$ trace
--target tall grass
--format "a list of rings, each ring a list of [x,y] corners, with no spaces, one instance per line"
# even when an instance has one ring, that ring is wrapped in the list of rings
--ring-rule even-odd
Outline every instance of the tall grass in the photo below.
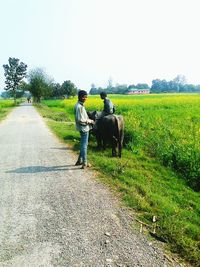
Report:
[[[12,100],[6,100],[0,99],[0,120],[4,118],[11,109],[11,108],[15,106],[14,101]]]
[[[200,96],[169,96],[166,98],[155,98],[154,96],[151,98],[142,98],[123,103],[125,101],[116,101],[119,105],[119,113],[124,114],[126,123],[125,136],[125,140],[126,144],[141,147],[152,156],[157,157],[164,165],[172,168],[183,176],[191,187],[198,191],[200,190],[200,119]]]

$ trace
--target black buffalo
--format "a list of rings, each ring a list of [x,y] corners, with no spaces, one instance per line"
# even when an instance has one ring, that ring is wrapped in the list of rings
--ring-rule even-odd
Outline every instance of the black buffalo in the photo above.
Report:
[[[93,128],[92,133],[96,136],[97,144],[98,148],[102,148],[105,149],[107,144],[110,144],[112,148],[112,156],[116,156],[121,157],[122,152],[122,148],[124,136],[124,121],[123,117],[124,116],[111,114],[112,115],[109,115],[105,116],[98,120],[97,124],[97,128],[95,127]],[[88,111],[88,114],[89,118],[96,121],[99,115],[97,111]],[[117,151],[117,147],[118,149],[118,154]]]

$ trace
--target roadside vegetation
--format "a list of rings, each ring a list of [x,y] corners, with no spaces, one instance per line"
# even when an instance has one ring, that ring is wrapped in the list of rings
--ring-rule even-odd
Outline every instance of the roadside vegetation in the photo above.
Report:
[[[199,252],[200,246],[200,220],[199,216],[200,206],[199,192],[200,164],[200,95],[169,95],[142,95],[134,96],[110,95],[116,106],[116,113],[123,114],[125,121],[125,133],[124,148],[122,158],[112,158],[110,148],[102,152],[96,151],[95,139],[91,137],[88,156],[95,169],[99,171],[102,180],[116,191],[127,206],[131,208],[136,215],[138,221],[142,222],[153,236],[165,242],[173,252],[177,253],[195,266],[199,266],[200,258]],[[40,113],[48,120],[48,124],[61,139],[70,144],[77,150],[79,145],[79,133],[75,131],[73,109],[74,105],[77,100],[74,98],[65,100],[47,100],[36,106]],[[98,96],[89,96],[85,106],[89,110],[101,110],[102,102]]]
[[[11,112],[11,107],[12,109],[15,105],[15,104],[13,100],[6,100],[0,99],[0,120],[2,120],[9,112],[10,110]]]

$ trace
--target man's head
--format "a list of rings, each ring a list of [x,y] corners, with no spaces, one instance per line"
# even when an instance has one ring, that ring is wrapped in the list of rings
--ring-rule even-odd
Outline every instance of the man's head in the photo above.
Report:
[[[84,90],[80,90],[78,93],[78,100],[84,103],[86,101],[87,97],[87,92]]]
[[[107,97],[107,93],[105,92],[101,92],[100,95],[101,99],[105,99]]]

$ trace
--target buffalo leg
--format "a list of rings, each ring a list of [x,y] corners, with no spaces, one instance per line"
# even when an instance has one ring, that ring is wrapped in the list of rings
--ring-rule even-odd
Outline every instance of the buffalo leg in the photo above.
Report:
[[[99,138],[97,138],[97,149],[100,150],[102,149],[102,140]]]
[[[118,157],[121,158],[122,146],[121,142],[119,142],[118,145]]]
[[[116,143],[114,140],[112,143],[112,156],[115,157],[117,156],[116,147]]]

